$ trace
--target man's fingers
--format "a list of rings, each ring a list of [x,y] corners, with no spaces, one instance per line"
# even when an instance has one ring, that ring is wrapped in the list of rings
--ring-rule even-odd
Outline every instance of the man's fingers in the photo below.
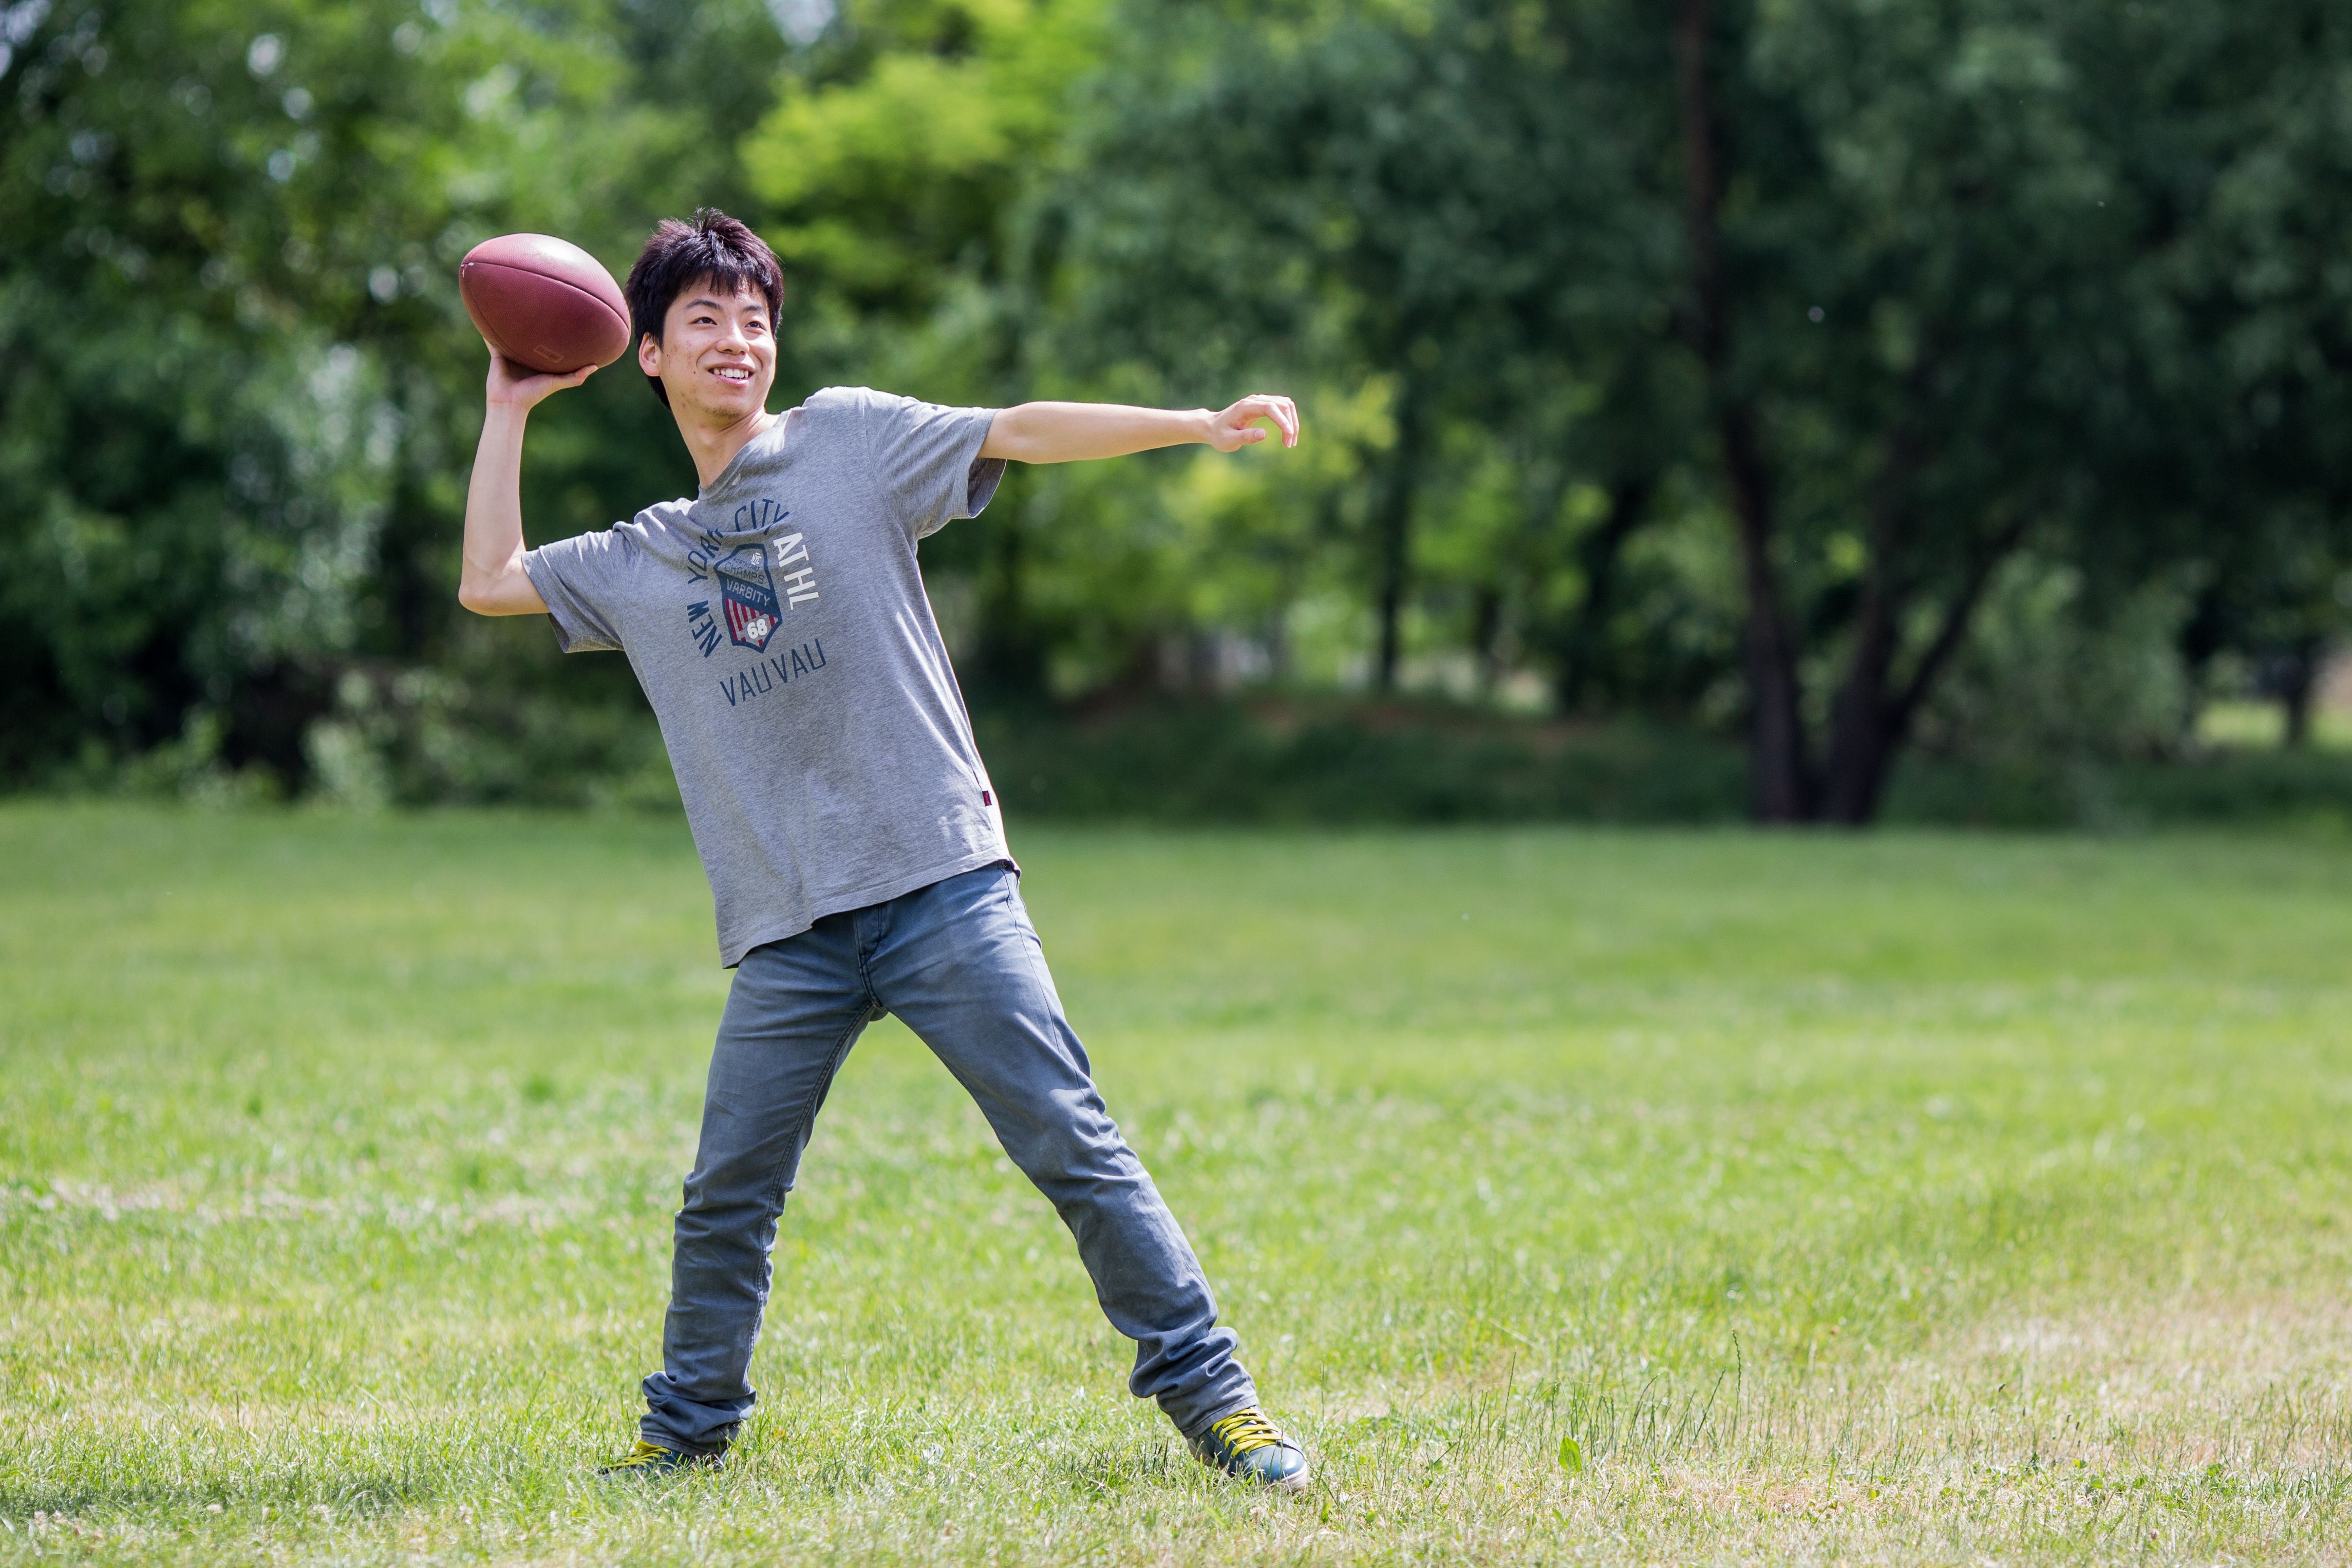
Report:
[[[1228,412],[1228,415],[1237,426],[1249,427],[1261,419],[1272,423],[1281,434],[1286,447],[1296,447],[1299,437],[1300,423],[1295,403],[1290,398],[1267,394],[1254,394],[1239,401]],[[1250,436],[1251,444],[1264,438],[1261,431]]]
[[[491,369],[486,394],[494,402],[527,411],[556,392],[580,386],[597,367],[590,363],[569,372],[539,371],[501,356],[493,349]]]

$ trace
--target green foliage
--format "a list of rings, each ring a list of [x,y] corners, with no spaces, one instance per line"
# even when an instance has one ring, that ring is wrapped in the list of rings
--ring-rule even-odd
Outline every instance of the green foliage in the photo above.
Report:
[[[778,101],[743,146],[747,181],[770,217],[763,228],[797,285],[824,304],[900,321],[920,319],[960,283],[993,281],[1005,270],[1013,207],[1055,152],[1072,85],[1097,64],[1102,0],[963,0],[950,4],[870,0],[850,7],[838,25],[841,42],[818,47],[788,75]]]
[[[714,116],[763,98],[780,44],[758,5],[417,8],[410,5],[65,4],[10,6],[13,61],[0,85],[16,110],[0,120],[0,639],[16,678],[0,702],[0,775],[21,779],[199,734],[211,735],[226,767],[261,766],[290,784],[305,775],[304,739],[352,659],[446,656],[456,533],[482,353],[455,301],[454,262],[477,240],[507,228],[556,229],[619,261],[656,211],[688,191],[723,185],[733,151],[710,120],[665,99],[685,79]],[[580,526],[624,514],[683,465],[648,437],[656,420],[611,384],[557,413],[536,450],[530,486],[541,513]]]
[[[2352,167],[2339,131],[2352,26],[2315,0],[2039,7],[1978,0],[1900,8],[1847,0],[1200,5],[1084,0],[520,0],[198,3],[13,0],[0,23],[0,780],[404,799],[638,799],[650,749],[621,660],[556,660],[541,641],[465,627],[450,593],[482,352],[455,299],[454,261],[501,229],[562,232],[621,269],[654,218],[714,202],[760,225],[789,265],[781,397],[845,381],[982,403],[1058,394],[1205,405],[1265,384],[1301,399],[1307,445],[1222,461],[1172,456],[1017,475],[986,515],[926,542],[925,571],[971,688],[1008,702],[1236,681],[1548,695],[1564,714],[1752,734],[1751,769],[1784,814],[1864,819],[1913,738],[1943,761],[2045,775],[2125,753],[2179,752],[2208,691],[2275,697],[2300,716],[2352,602],[2352,476],[2345,448]],[[525,503],[534,539],[603,525],[690,482],[667,420],[623,365],[534,421]],[[1247,644],[1239,664],[1169,653]]]
[[[1017,821],[1343,825],[1493,822],[1726,823],[1743,814],[1747,762],[1729,739],[1685,726],[1544,722],[1468,706],[1287,697],[1222,702],[1129,704],[1077,714],[983,704],[975,726],[1008,810]],[[2293,825],[2325,834],[2352,830],[2352,754],[2340,749],[2166,754],[2149,749],[2166,717],[2137,706],[2147,692],[2177,691],[2177,669],[2147,666],[2164,653],[2146,624],[2084,640],[2068,622],[2049,621],[2030,657],[1956,674],[1925,744],[1895,772],[1885,808],[1888,821],[1915,825],[2131,832],[2163,827]],[[2071,703],[2117,702],[2104,730],[2070,721]],[[2038,657],[2053,650],[2084,666],[2057,674]],[[656,804],[664,797],[641,783],[630,799]],[[2015,704],[2014,714],[1977,705]]]
[[[1735,747],[1704,736],[1636,726],[1580,731],[1431,705],[1381,706],[1309,701],[1128,709],[1082,720],[982,709],[977,716],[980,739],[1011,813],[1053,820],[1334,825],[1372,823],[1560,821],[1634,823],[1692,823],[1737,820],[1746,769]]]
[[[1956,761],[1919,753],[1906,758],[1891,783],[1885,813],[1889,822],[2036,830],[2066,829],[2130,834],[2165,827],[2290,828],[2321,838],[2340,837],[2352,829],[2352,758],[2341,751],[2273,751],[2224,752],[2158,761],[2117,761],[2063,751],[1989,760]]]
[[[1922,748],[1937,757],[2009,767],[2158,758],[2182,749],[2184,717],[2194,708],[2187,673],[2177,644],[2186,596],[2178,586],[2158,580],[2128,597],[2092,594],[2079,568],[2026,554],[2006,563],[1988,592],[1972,636],[1920,717]]]
[[[1655,514],[1717,491],[1748,624],[1744,700],[1756,726],[1759,810],[1861,820],[1973,622],[1986,584],[2019,548],[2105,584],[2244,556],[2283,565],[2323,599],[2342,556],[2342,504],[2317,426],[2273,433],[2299,454],[2249,493],[2231,480],[2253,442],[2219,405],[2285,406],[2259,378],[2313,374],[2338,328],[2329,324],[2294,367],[2255,356],[2257,299],[2207,270],[2221,254],[2321,310],[2326,289],[2257,263],[2242,181],[2282,158],[2300,158],[2307,225],[2352,231],[2352,204],[2284,110],[2346,68],[2345,29],[2309,6],[2023,10],[1999,0],[1895,11],[1838,0],[1777,7],[1526,7],[1467,1],[1426,12],[1356,5],[1288,16],[1255,31],[1212,9],[1165,21],[1140,6],[1077,210],[1102,337],[1165,363],[1226,362],[1279,342],[1329,374],[1375,372],[1391,388],[1391,431],[1369,473],[1368,574],[1389,617],[1433,562],[1508,600],[1526,644],[1558,660],[1564,696],[1580,692],[1619,605],[1602,598],[1620,549]],[[1459,530],[1465,478],[1499,452],[1522,476],[1520,527],[1423,545],[1421,519]],[[1165,150],[1215,141],[1253,169],[1245,181]],[[1578,523],[1562,506],[1580,485],[1613,502]],[[2309,46],[2294,57],[2273,46],[2284,23]],[[2245,544],[2241,516],[2282,517]]]

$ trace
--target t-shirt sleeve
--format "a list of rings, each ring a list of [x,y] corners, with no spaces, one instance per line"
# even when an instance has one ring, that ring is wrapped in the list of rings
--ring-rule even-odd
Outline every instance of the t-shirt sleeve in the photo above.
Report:
[[[868,420],[873,462],[912,537],[921,539],[950,521],[977,516],[991,499],[1004,472],[1005,460],[979,456],[996,413],[993,409],[942,406],[882,393],[870,393]]]
[[[527,551],[522,559],[526,573],[549,609],[560,647],[563,652],[617,651],[624,645],[619,625],[625,580],[639,556],[623,528],[614,528],[583,534]]]

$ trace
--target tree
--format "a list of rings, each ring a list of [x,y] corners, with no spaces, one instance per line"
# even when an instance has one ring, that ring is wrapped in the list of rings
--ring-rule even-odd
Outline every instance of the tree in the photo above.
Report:
[[[452,656],[450,572],[483,352],[456,301],[454,266],[471,243],[507,228],[552,228],[620,261],[657,211],[723,186],[733,141],[678,100],[729,114],[762,101],[781,43],[758,4],[422,7],[394,0],[247,5],[33,0],[5,7],[0,86],[16,110],[0,120],[0,647],[17,675],[0,698],[0,778],[37,777],[177,742],[297,786],[309,768],[305,740],[358,662],[411,666]],[[545,516],[606,522],[677,482],[652,440],[654,404],[614,377],[551,418],[531,479]]]
[[[1505,394],[1531,331],[1545,347],[1622,339],[1623,302],[1608,287],[1625,271],[1596,258],[1642,247],[1642,210],[1629,196],[1628,146],[1605,131],[1587,82],[1565,71],[1566,43],[1507,5],[1466,5],[1418,26],[1414,13],[1370,6],[1250,26],[1240,10],[1128,14],[1120,67],[1097,97],[1082,162],[1065,195],[1080,273],[1073,309],[1099,356],[1134,355],[1160,365],[1287,361],[1295,371],[1345,382],[1370,373],[1387,385],[1389,415],[1379,448],[1367,454],[1366,549],[1375,622],[1374,685],[1394,687],[1412,577],[1416,526],[1449,422],[1507,426],[1526,413]]]
[[[1477,393],[1542,379],[1600,386],[1621,428],[1652,433],[1609,461],[1564,424],[1544,433],[1565,474],[1613,498],[1583,539],[1587,603],[1606,603],[1614,553],[1678,467],[1706,472],[1722,497],[1746,604],[1744,664],[1754,812],[1762,821],[1869,821],[1923,704],[1965,640],[1993,574],[2031,538],[2042,558],[2092,569],[2192,559],[2231,518],[2194,504],[2243,463],[2221,407],[2316,404],[2316,378],[2302,367],[2294,392],[2234,383],[2217,352],[2250,307],[2210,284],[2225,210],[2217,168],[2263,166],[2301,134],[2305,162],[2322,158],[2318,82],[2342,68],[2341,25],[2308,7],[2138,6],[2118,0],[2053,12],[2005,0],[1953,0],[1893,10],[1856,0],[1680,0],[1674,13],[1606,0],[1526,7],[1465,0],[1427,10],[1363,5],[1226,33],[1187,52],[1155,43],[1118,90],[1121,112],[1093,164],[1111,235],[1094,258],[1128,300],[1192,295],[1200,319],[1326,321],[1339,357],[1402,388],[1380,528],[1382,626],[1393,627],[1406,507],[1435,423],[1541,414],[1539,397],[1500,411]],[[1224,181],[1163,156],[1215,131],[1250,180]],[[1590,665],[1590,626],[1554,634],[1568,690]],[[2336,516],[2292,464],[2294,504]],[[1678,360],[1691,368],[1696,400],[1654,368]],[[2325,67],[2275,47],[2281,33],[2306,40]],[[2315,276],[2291,293],[2296,309],[2325,299]],[[2305,453],[2323,438],[2305,425],[2287,433]],[[1218,244],[1179,243],[1205,226]]]
[[[2201,146],[2211,172],[2203,218],[2168,254],[2166,283],[2180,319],[2176,425],[2183,434],[2158,481],[2225,525],[2195,549],[2200,583],[2195,612],[2181,631],[2185,655],[2198,671],[2222,652],[2244,656],[2282,706],[2290,747],[2307,738],[2315,676],[2326,648],[2352,624],[2352,282],[2343,260],[2352,250],[2352,147],[2342,133],[2342,98],[2352,75],[2352,23],[2336,7],[2274,2],[2231,13],[2233,26],[2203,34],[2208,68],[2221,76]]]

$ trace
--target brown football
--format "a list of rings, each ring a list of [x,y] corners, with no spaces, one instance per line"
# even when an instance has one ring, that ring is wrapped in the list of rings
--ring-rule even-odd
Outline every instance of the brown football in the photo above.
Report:
[[[629,347],[628,308],[620,289],[605,268],[588,252],[560,238],[538,234],[512,234],[485,241],[467,253],[459,267],[460,296],[474,324],[495,350],[512,362],[541,371],[567,372],[591,363],[602,367],[620,358]]]

